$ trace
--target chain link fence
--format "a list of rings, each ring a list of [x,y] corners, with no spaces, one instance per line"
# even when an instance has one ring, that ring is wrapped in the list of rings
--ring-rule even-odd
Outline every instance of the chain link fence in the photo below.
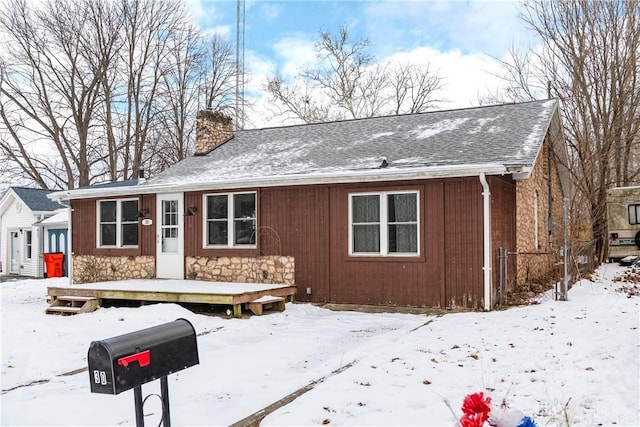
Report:
[[[569,249],[565,258],[563,249],[556,252],[510,252],[502,248],[498,248],[498,283],[497,296],[499,305],[512,305],[529,304],[547,300],[561,300],[565,298],[565,273],[568,278],[566,282],[568,291],[573,283],[592,272],[597,265],[593,255],[595,246],[592,242],[580,242]],[[567,263],[565,270],[565,259]]]

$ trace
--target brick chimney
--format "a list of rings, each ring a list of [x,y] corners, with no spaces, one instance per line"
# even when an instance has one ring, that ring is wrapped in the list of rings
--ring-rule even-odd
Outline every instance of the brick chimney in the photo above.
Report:
[[[204,154],[210,151],[217,145],[225,141],[233,135],[233,127],[232,118],[225,115],[218,111],[202,110],[197,112],[196,117],[196,130],[195,153],[197,155]]]

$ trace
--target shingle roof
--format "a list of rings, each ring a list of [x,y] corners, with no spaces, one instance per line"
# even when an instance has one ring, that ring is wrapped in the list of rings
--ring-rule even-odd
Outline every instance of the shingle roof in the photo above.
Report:
[[[93,185],[85,187],[79,187],[82,189],[94,188],[93,189],[109,188],[128,187],[137,185],[139,180],[137,179],[132,179],[128,180],[111,182],[107,182]]]
[[[476,165],[533,166],[557,104],[554,100],[453,110],[263,129],[238,131],[232,139],[205,155],[188,158],[171,167],[160,175],[147,181],[149,185],[185,185],[204,182],[219,183],[243,179],[261,179],[276,176],[281,177],[329,173],[348,174],[378,169],[385,158],[389,169],[404,170],[442,166],[463,167]]]
[[[32,212],[48,212],[57,210],[66,207],[47,198],[47,195],[53,192],[53,190],[48,190],[33,188],[12,186],[9,189],[13,191],[27,206]]]
[[[239,131],[229,140],[205,155],[190,157],[170,167],[160,174],[132,187],[92,187],[55,193],[52,197],[61,200],[79,198],[160,192],[242,188],[261,186],[292,185],[398,180],[484,174],[528,173],[535,162],[557,108],[557,100],[547,100],[522,103],[333,122]]]

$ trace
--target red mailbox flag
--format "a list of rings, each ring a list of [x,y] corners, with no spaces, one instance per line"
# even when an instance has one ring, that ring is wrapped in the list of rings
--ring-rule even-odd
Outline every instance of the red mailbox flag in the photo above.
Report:
[[[138,353],[118,359],[118,365],[126,367],[131,363],[137,361],[140,367],[144,367],[150,365],[150,349],[142,352]]]

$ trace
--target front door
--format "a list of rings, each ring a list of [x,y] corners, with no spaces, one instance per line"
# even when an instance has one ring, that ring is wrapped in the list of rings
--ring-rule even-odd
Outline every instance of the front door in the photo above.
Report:
[[[183,216],[184,210],[182,193],[158,195],[157,200],[157,210],[158,216],[156,220],[157,227],[156,236],[157,243],[156,258],[156,277],[161,278],[165,278],[184,279],[184,250],[183,227]]]
[[[67,229],[51,229],[48,231],[49,239],[49,252],[61,252],[64,254],[63,269],[63,276],[67,276],[68,268],[67,243]]]
[[[20,261],[19,256],[20,258],[19,243],[19,235],[17,231],[10,231],[10,263],[9,274],[20,274]]]

